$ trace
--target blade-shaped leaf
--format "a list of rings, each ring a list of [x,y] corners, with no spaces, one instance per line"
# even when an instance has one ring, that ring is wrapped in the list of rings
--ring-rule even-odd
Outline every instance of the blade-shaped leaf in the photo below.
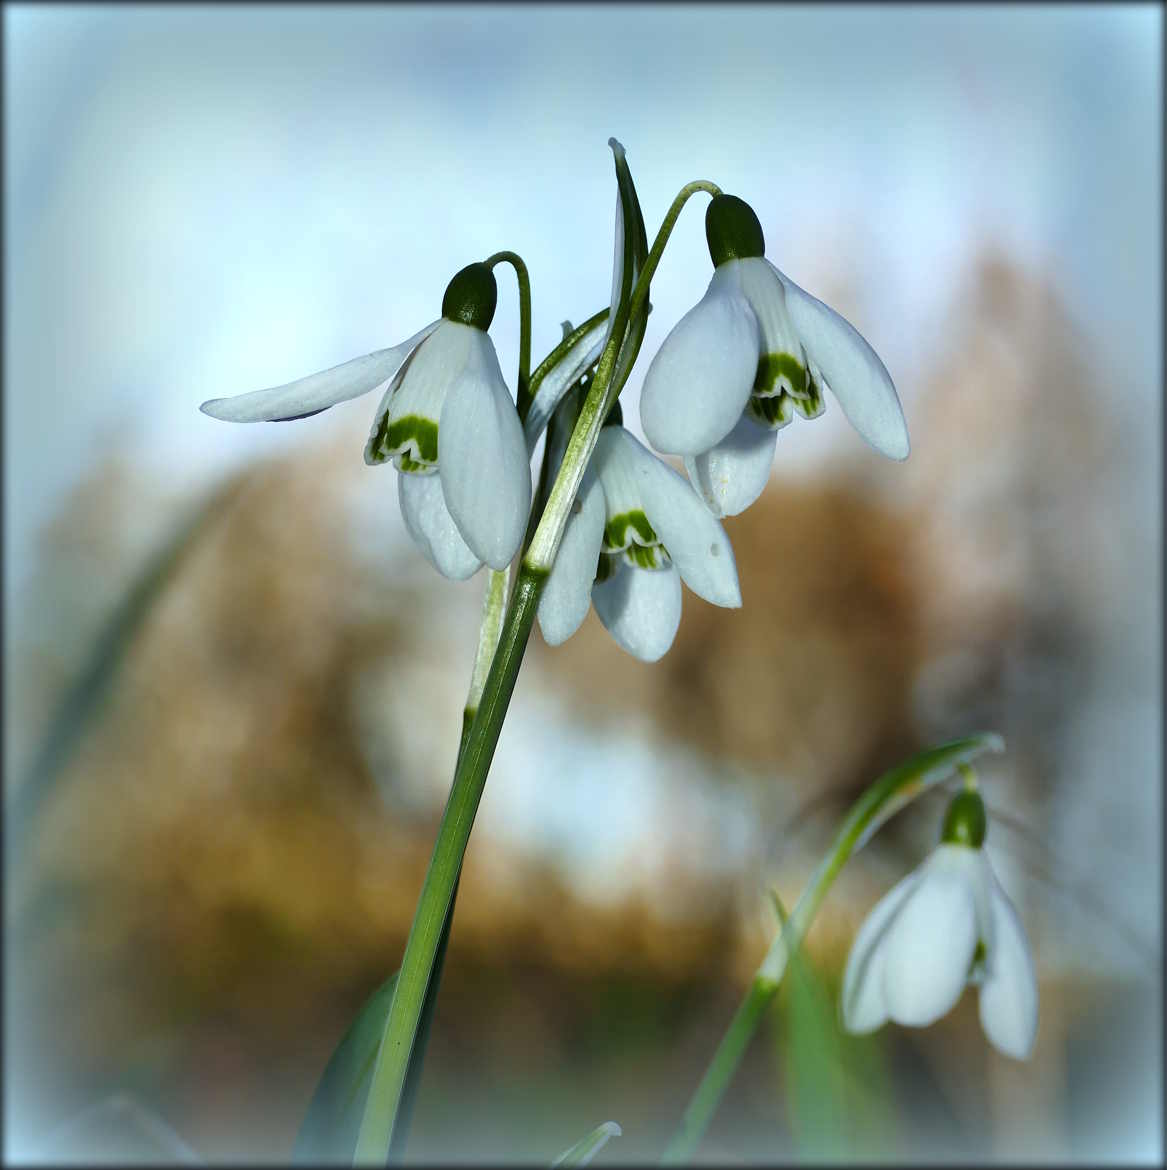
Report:
[[[799,1158],[839,1160],[854,1152],[849,1147],[846,1078],[834,1001],[801,950],[794,953],[788,966],[782,1000],[784,1027],[776,1030],[783,1066],[787,1116]]]
[[[297,1163],[332,1162],[351,1162],[370,1082],[372,1070],[399,973],[395,971],[367,1000],[330,1057],[318,1084],[298,1133],[293,1151],[293,1161]]]
[[[303,1120],[293,1150],[293,1161],[299,1164],[322,1162],[352,1163],[377,1053],[383,1036],[399,972],[394,972],[367,1000],[330,1057]],[[390,1160],[399,1161],[405,1145],[418,1088],[446,952],[458,888],[456,883],[447,913],[408,1068],[390,1152]]]
[[[621,1136],[622,1130],[615,1121],[607,1121],[598,1126],[582,1139],[558,1156],[552,1164],[553,1167],[570,1166],[586,1166],[612,1137]]]
[[[648,253],[646,230],[639,200],[624,150],[612,140],[618,188],[622,210],[625,238],[625,278],[621,296],[631,297],[632,291],[644,267]],[[628,322],[628,331],[614,379],[618,395],[627,380],[644,337],[650,305],[646,296],[635,318]]]
[[[12,865],[30,836],[36,820],[75,751],[101,709],[131,645],[192,550],[241,489],[244,477],[237,476],[215,489],[176,525],[171,535],[151,557],[123,595],[93,643],[81,669],[63,695],[25,775],[5,807],[5,842]]]

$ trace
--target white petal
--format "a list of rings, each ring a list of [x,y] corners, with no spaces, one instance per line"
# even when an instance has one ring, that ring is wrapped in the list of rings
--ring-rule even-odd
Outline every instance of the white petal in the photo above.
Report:
[[[524,535],[531,503],[530,467],[521,424],[499,367],[493,344],[482,330],[473,330],[476,335],[466,368],[447,393],[439,424],[439,471],[447,506],[464,539],[476,555],[497,571],[507,567],[516,552]]]
[[[434,322],[400,345],[368,354],[281,386],[251,392],[232,397],[208,400],[199,407],[201,411],[217,419],[239,422],[273,421],[288,420],[317,412],[369,392],[392,378],[415,347],[437,328],[438,322]]]
[[[704,454],[684,459],[690,480],[716,516],[721,517],[739,514],[759,497],[769,480],[775,450],[778,431],[757,425],[744,414],[729,435]]]
[[[840,1007],[845,1028],[852,1033],[865,1033],[874,1030],[886,1021],[888,1014],[883,993],[883,964],[888,928],[907,897],[913,890],[920,876],[919,871],[913,871],[899,882],[876,905],[864,921],[852,945],[845,967]]]
[[[907,427],[893,382],[884,364],[869,344],[851,324],[829,307],[808,293],[775,268],[786,292],[786,308],[809,357],[820,370],[852,425],[876,450],[896,460],[907,459],[910,449]]]
[[[957,1002],[965,986],[978,939],[973,878],[967,867],[941,846],[919,871],[919,880],[887,931],[882,974],[884,999],[890,1019],[907,1026],[927,1026],[944,1016]],[[975,862],[975,850],[951,846],[968,855],[968,862]]]
[[[592,587],[602,544],[605,519],[604,493],[599,483],[589,467],[577,498],[580,511],[570,514],[561,542],[538,605],[538,619],[544,639],[550,645],[559,645],[575,633],[584,620],[591,604]]]
[[[566,391],[600,355],[605,341],[606,321],[602,321],[581,337],[568,353],[540,383],[524,424],[524,432],[529,452],[533,452],[536,442]]]
[[[801,341],[787,310],[784,287],[774,266],[760,257],[727,262],[723,267],[735,266],[742,291],[759,321],[763,354],[788,354],[805,365]],[[785,378],[784,387],[789,392],[795,392],[798,388],[791,386]]]
[[[462,323],[443,319],[433,334],[417,347],[385,390],[373,421],[364,454],[366,463],[376,465],[402,453],[430,467],[435,466],[437,429],[446,394],[473,361],[475,338],[481,331]],[[405,441],[395,432],[403,429],[414,436]]]
[[[985,1034],[995,1048],[1014,1059],[1026,1059],[1031,1052],[1036,1036],[1038,1012],[1038,993],[1033,963],[1024,929],[1014,907],[994,876],[990,875],[989,902],[993,925],[993,943],[987,949],[985,978],[979,990],[979,1014]]]
[[[723,527],[684,478],[650,452],[626,428],[613,426],[602,430],[595,452],[596,467],[607,492],[608,468],[619,468],[622,477],[631,477],[647,519],[686,583],[696,593],[714,604],[734,608],[742,603],[733,550]]]
[[[444,576],[453,580],[466,580],[481,567],[482,562],[466,545],[446,507],[438,474],[402,474],[398,475],[399,504],[409,534],[430,563]]]
[[[481,329],[459,322],[442,319],[438,328],[417,350],[400,380],[400,386],[388,405],[391,418],[395,420],[414,415],[438,422],[445,399],[451,387],[465,375],[479,370],[481,366],[478,353],[480,340],[486,336]]]
[[[598,616],[618,644],[631,655],[645,662],[655,662],[665,654],[672,644],[679,626],[681,611],[681,589],[679,575],[674,567],[649,570],[620,564],[611,577],[593,587],[592,600]]]
[[[727,278],[727,264],[716,270],[704,298],[676,324],[655,356],[645,377],[640,406],[641,423],[650,443],[660,451],[693,456],[707,450],[728,434],[740,418],[751,393],[758,367],[761,339],[758,321],[735,280]]]

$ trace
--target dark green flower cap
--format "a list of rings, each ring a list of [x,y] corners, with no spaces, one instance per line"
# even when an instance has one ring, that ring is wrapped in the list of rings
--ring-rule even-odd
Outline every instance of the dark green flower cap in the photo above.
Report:
[[[730,260],[760,257],[765,253],[764,235],[759,221],[753,210],[744,200],[732,195],[720,194],[712,198],[707,208],[705,222],[709,252],[715,268]]]
[[[960,845],[975,849],[981,848],[985,839],[987,828],[987,818],[984,804],[978,792],[972,789],[965,789],[955,796],[948,807],[943,824],[941,836],[942,843]]]
[[[458,272],[448,284],[442,303],[442,315],[444,319],[473,326],[485,332],[492,322],[497,302],[497,285],[492,270],[486,265],[476,261]]]
[[[606,416],[602,426],[623,426],[623,417],[621,405],[618,398],[613,404]]]

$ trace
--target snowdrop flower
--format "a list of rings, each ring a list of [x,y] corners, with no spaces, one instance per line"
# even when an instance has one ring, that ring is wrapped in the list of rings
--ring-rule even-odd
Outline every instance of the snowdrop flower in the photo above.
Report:
[[[923,865],[898,884],[876,905],[857,934],[845,968],[841,1006],[844,1026],[853,1033],[868,1033],[890,1019],[907,1026],[927,1026],[951,1011],[968,983],[978,986],[980,1020],[987,1038],[999,1052],[1019,1060],[1029,1057],[1037,1029],[1037,986],[1027,939],[1015,909],[998,882],[983,849],[987,817],[979,794],[967,789],[954,797],[945,819],[941,843]]]
[[[706,216],[706,236],[715,271],[704,297],[671,331],[647,371],[641,399],[641,420],[647,438],[659,451],[683,455],[690,478],[717,516],[737,515],[758,497],[768,480],[778,431],[797,413],[810,420],[824,412],[823,387],[831,390],[855,429],[878,451],[900,461],[909,454],[908,433],[894,385],[884,365],[864,338],[842,317],[794,283],[764,258],[764,239],[760,223],[748,203],[724,193],[711,199]]]
[[[562,643],[580,627],[591,603],[613,638],[625,651],[646,662],[656,661],[671,647],[681,619],[681,579],[695,592],[717,606],[739,607],[741,597],[733,551],[723,528],[681,476],[650,452],[623,426],[618,402],[602,429],[538,606],[538,618],[545,640],[553,646]]]
[[[213,417],[236,422],[289,421],[311,415],[386,385],[364,452],[369,465],[392,461],[399,472],[399,502],[408,532],[429,561],[446,577],[461,580],[475,573],[483,562],[498,570],[510,563],[522,539],[530,506],[530,472],[522,428],[487,330],[493,318],[497,296],[496,280],[487,265],[475,262],[455,275],[444,294],[441,317],[398,346],[375,352],[283,386],[203,403],[200,409]]]

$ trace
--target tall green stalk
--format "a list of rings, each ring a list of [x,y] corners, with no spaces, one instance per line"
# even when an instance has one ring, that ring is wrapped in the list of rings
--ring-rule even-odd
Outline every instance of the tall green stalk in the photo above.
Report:
[[[360,1164],[384,1162],[391,1147],[406,1078],[441,937],[474,820],[544,586],[567,522],[568,514],[605,417],[620,387],[616,378],[626,378],[644,333],[627,328],[645,308],[651,278],[685,201],[699,189],[717,194],[716,186],[700,180],[683,188],[670,208],[635,285],[628,278],[632,257],[632,243],[626,243],[622,291],[609,335],[545,509],[524,558],[479,705],[459,761],[419,899],[377,1057],[353,1160]],[[630,186],[620,182],[625,223],[633,225],[640,212],[626,203]],[[624,164],[622,148],[615,144],[618,177]],[[629,352],[622,352],[628,334]]]

